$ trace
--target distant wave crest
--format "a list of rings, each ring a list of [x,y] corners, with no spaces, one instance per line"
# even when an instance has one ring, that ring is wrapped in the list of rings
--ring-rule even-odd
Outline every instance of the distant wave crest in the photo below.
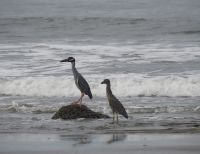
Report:
[[[189,31],[185,31],[175,32],[170,33],[172,34],[184,34],[189,35],[196,34],[200,34],[200,30],[187,30]]]

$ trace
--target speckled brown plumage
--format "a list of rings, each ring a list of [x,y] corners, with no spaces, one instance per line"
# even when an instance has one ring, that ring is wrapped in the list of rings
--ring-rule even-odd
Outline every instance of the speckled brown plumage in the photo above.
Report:
[[[126,118],[128,118],[128,115],[125,109],[119,100],[112,94],[110,81],[109,79],[105,79],[102,83],[102,84],[106,84],[106,93],[110,107],[111,107],[113,114],[113,122],[114,120],[114,116],[115,118],[114,114],[117,114],[117,122],[118,120],[118,114],[120,114],[124,116]]]

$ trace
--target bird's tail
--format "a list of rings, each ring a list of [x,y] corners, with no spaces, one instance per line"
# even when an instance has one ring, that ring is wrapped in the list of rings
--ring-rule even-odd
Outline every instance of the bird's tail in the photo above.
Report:
[[[128,115],[125,109],[124,108],[118,113],[120,114],[124,116],[124,117],[128,119]]]
[[[122,114],[124,117],[128,119],[128,115],[125,109],[124,112]]]
[[[88,94],[87,94],[90,99],[94,98],[93,97],[91,91],[89,91]]]

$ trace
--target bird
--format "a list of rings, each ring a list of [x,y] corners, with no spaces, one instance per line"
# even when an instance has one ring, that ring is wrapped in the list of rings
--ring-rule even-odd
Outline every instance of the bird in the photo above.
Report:
[[[111,90],[111,86],[110,81],[109,79],[105,79],[100,83],[102,84],[106,84],[106,93],[109,104],[112,110],[113,116],[113,124],[115,120],[115,115],[117,115],[117,124],[118,122],[118,114],[120,114],[124,116],[124,117],[128,119],[128,115],[125,109],[122,104],[113,94]]]
[[[66,59],[64,59],[59,62],[71,62],[72,66],[72,71],[74,76],[74,80],[77,87],[80,91],[81,93],[81,97],[76,101],[72,103],[75,104],[80,104],[81,107],[83,96],[84,98],[84,94],[88,95],[88,96],[91,100],[93,97],[91,92],[90,87],[86,80],[85,79],[77,70],[75,66],[75,58],[73,57],[69,57]]]

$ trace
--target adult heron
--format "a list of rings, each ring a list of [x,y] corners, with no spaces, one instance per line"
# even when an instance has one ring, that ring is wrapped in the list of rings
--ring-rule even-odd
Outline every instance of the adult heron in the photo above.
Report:
[[[67,57],[69,58],[59,61],[62,62],[71,62],[72,66],[72,71],[74,76],[74,80],[77,87],[81,92],[81,97],[76,101],[73,103],[78,104],[79,102],[80,106],[82,102],[82,98],[84,97],[84,94],[88,95],[88,96],[91,100],[93,96],[92,95],[89,85],[85,79],[77,70],[75,66],[75,58],[71,57]]]

